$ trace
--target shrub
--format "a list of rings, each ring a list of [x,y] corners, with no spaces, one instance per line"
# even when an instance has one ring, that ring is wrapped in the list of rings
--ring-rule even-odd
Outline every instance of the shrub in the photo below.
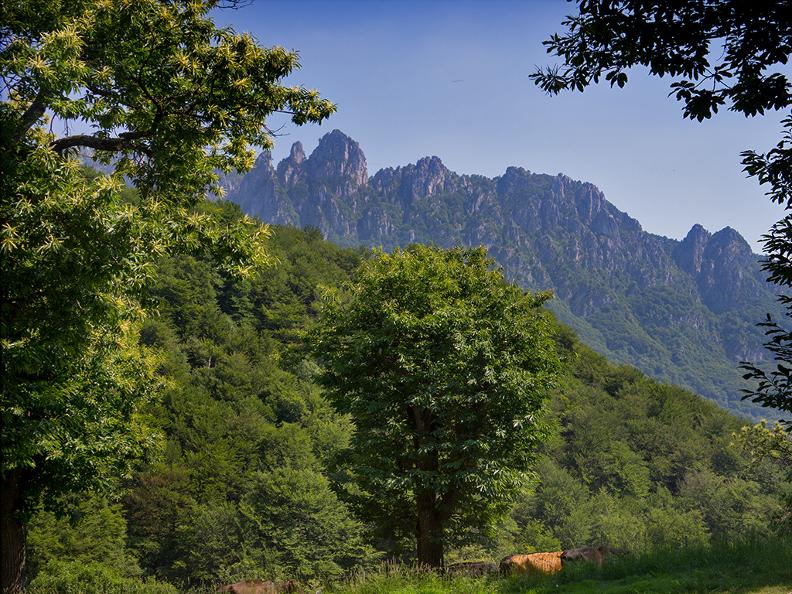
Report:
[[[124,577],[111,567],[95,562],[59,561],[51,561],[44,566],[28,588],[28,594],[83,594],[89,592],[93,594],[178,594],[178,590],[172,585],[152,580],[143,581],[138,579]]]

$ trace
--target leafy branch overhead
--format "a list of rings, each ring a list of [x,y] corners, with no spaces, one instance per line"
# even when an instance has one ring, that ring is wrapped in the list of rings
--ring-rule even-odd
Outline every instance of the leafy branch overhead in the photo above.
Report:
[[[267,127],[267,117],[276,112],[289,112],[294,123],[320,122],[334,112],[335,106],[315,91],[299,86],[284,86],[281,80],[299,66],[298,53],[278,47],[261,48],[251,36],[216,26],[207,14],[219,4],[217,0],[164,2],[154,0],[126,1],[114,0],[92,1],[78,0],[43,9],[37,2],[7,3],[0,9],[0,74],[4,91],[11,100],[4,108],[13,119],[14,137],[18,141],[47,115],[67,121],[77,120],[89,124],[94,131],[53,138],[51,145],[58,153],[82,147],[99,151],[99,157],[109,161],[110,153],[120,153],[118,169],[131,178],[140,190],[180,194],[193,193],[216,181],[215,170],[248,169],[253,161],[252,145],[272,147],[272,133]]]
[[[741,367],[745,372],[744,379],[753,381],[755,387],[745,390],[746,397],[759,404],[792,413],[792,332],[769,315],[764,322],[757,324],[764,329],[767,339],[765,346],[776,362],[775,369],[766,369],[746,361],[741,362]],[[760,183],[769,187],[767,194],[772,201],[783,205],[788,212],[792,206],[792,116],[781,121],[785,128],[778,145],[763,155],[750,150],[742,153],[744,169],[750,176],[757,178]],[[763,238],[766,256],[761,267],[769,273],[768,280],[777,285],[788,289],[792,284],[792,216],[787,215],[775,224]],[[781,294],[778,299],[792,313],[792,297]]]
[[[628,80],[628,69],[643,65],[652,75],[673,77],[670,94],[683,103],[684,117],[701,121],[709,118],[722,107],[751,116],[792,105],[792,92],[787,74],[775,67],[787,64],[792,48],[792,12],[785,0],[753,2],[709,0],[693,2],[682,0],[578,0],[579,14],[567,17],[563,23],[567,30],[545,41],[548,53],[563,60],[563,64],[536,69],[531,78],[546,92],[556,94],[564,90],[583,90],[591,84],[604,80],[612,86],[624,87]]]

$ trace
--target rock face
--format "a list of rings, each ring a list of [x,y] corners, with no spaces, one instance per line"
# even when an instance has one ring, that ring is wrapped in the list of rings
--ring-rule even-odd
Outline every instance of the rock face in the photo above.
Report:
[[[743,359],[758,360],[763,356],[761,332],[753,325],[767,313],[780,314],[772,287],[766,284],[756,256],[739,233],[728,227],[713,234],[696,224],[681,242],[645,232],[639,222],[613,206],[596,186],[561,175],[536,174],[519,167],[510,167],[498,178],[458,174],[448,170],[438,157],[426,157],[411,165],[382,169],[369,178],[364,154],[356,142],[336,129],[322,138],[308,158],[300,143],[295,143],[289,156],[274,168],[269,153],[262,153],[255,166],[228,197],[249,214],[275,224],[317,227],[329,239],[345,245],[375,245],[390,249],[413,242],[433,242],[439,245],[484,245],[512,280],[530,289],[553,289],[557,297],[551,306],[561,320],[572,326],[585,342],[616,361],[632,364],[649,374],[690,388],[735,411],[754,416],[758,409],[740,401],[741,380],[735,363]]]

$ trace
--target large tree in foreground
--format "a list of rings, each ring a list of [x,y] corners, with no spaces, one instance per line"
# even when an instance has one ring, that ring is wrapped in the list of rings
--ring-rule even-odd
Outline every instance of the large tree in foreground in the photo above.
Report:
[[[324,368],[321,380],[338,409],[350,413],[355,424],[352,453],[365,513],[372,519],[416,536],[418,562],[432,566],[442,566],[449,530],[476,526],[496,515],[524,483],[542,435],[541,408],[555,377],[558,363],[547,313],[540,307],[549,295],[527,293],[507,282],[483,249],[442,249],[414,246],[366,261],[343,290],[327,295],[315,339],[315,351]]]
[[[141,312],[139,301],[156,258],[177,250],[209,250],[227,267],[242,273],[265,260],[261,232],[251,224],[214,221],[194,208],[217,180],[217,170],[244,169],[252,163],[252,145],[272,145],[265,119],[276,110],[292,113],[295,124],[324,119],[335,108],[311,90],[283,85],[281,80],[298,66],[297,55],[281,48],[263,49],[251,37],[216,27],[207,14],[221,3],[215,0],[15,0],[0,3],[0,181],[2,281],[0,296],[0,453],[0,578],[3,594],[20,590],[25,561],[25,519],[36,502],[56,503],[60,492],[103,488],[125,472],[151,439],[141,424],[140,410],[152,390],[153,363],[137,344],[136,324]],[[115,165],[115,176],[92,176],[81,169],[76,151],[92,151],[95,158]],[[124,196],[122,176],[136,188],[134,195]],[[79,121],[80,133],[69,133],[72,121]]]
[[[710,118],[723,106],[749,117],[792,106],[792,91],[786,66],[792,54],[792,10],[788,0],[577,0],[578,14],[565,18],[566,32],[552,36],[545,44],[549,53],[561,59],[563,63],[537,70],[531,77],[544,91],[554,94],[566,90],[581,90],[601,81],[621,87],[627,83],[629,68],[642,65],[654,76],[671,78],[670,94],[683,103],[683,116],[701,121]],[[767,347],[777,362],[775,370],[766,370],[747,362],[741,364],[746,371],[745,379],[756,380],[755,387],[744,396],[764,406],[792,413],[792,332],[769,318],[762,325],[767,327]],[[783,121],[784,130],[780,143],[764,155],[747,150],[742,154],[744,170],[767,187],[770,199],[792,212],[792,117]],[[792,214],[788,214],[764,236],[765,260],[763,266],[769,274],[769,280],[784,288],[792,287]],[[779,300],[787,307],[787,317],[792,319],[792,298],[782,295]]]

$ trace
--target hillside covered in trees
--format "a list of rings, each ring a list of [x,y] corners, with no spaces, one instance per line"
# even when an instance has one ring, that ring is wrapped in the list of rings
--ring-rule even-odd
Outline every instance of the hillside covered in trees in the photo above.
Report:
[[[216,270],[210,261],[185,255],[160,261],[153,289],[160,314],[148,318],[139,340],[157,353],[164,397],[147,411],[148,421],[162,433],[161,454],[143,465],[126,481],[121,499],[79,498],[66,502],[70,513],[61,518],[42,510],[34,516],[29,534],[31,593],[91,575],[119,583],[136,584],[143,575],[159,580],[141,588],[202,587],[245,578],[298,579],[305,583],[329,583],[353,569],[387,559],[411,560],[415,543],[383,531],[356,508],[356,491],[346,454],[354,427],[352,420],[333,411],[316,383],[318,369],[305,348],[322,288],[340,285],[370,252],[339,247],[322,239],[320,231],[276,227],[269,243],[274,263],[249,281]],[[740,420],[690,392],[652,380],[631,367],[614,365],[581,344],[571,330],[558,325],[556,341],[564,371],[546,413],[551,436],[542,447],[535,483],[516,498],[508,515],[482,530],[450,530],[448,561],[500,557],[506,554],[604,543],[633,552],[741,538],[752,531],[765,534],[782,527],[792,487],[784,462],[754,457]],[[206,208],[230,222],[242,215],[234,205],[221,202]]]

